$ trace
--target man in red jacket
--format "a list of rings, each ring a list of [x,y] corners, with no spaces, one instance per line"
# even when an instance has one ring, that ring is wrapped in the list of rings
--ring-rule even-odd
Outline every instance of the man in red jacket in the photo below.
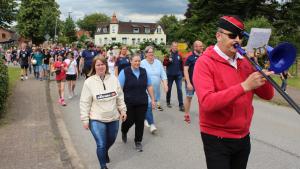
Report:
[[[197,61],[195,65],[193,77],[194,88],[198,97],[198,101],[200,109],[199,122],[206,160],[208,169],[246,169],[248,159],[250,152],[250,141],[249,130],[253,114],[253,104],[252,106],[253,95],[255,94],[264,99],[269,100],[274,96],[274,90],[271,84],[265,80],[259,72],[255,71],[251,64],[237,52],[233,45],[237,43],[241,44],[243,36],[244,26],[243,22],[237,16],[222,16],[219,21],[219,27],[216,34],[217,44],[213,46],[208,47],[202,55]],[[268,76],[274,73],[264,70]]]

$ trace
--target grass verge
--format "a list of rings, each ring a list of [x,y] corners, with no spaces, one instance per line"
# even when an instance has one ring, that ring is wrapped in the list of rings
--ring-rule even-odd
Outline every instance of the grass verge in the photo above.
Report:
[[[16,84],[20,77],[20,68],[12,67],[8,67],[9,84],[9,95],[7,99],[6,108],[5,112],[2,115],[1,113],[0,123],[0,127],[4,125],[9,123],[8,113],[9,111],[8,103],[10,99],[10,95],[11,95]]]

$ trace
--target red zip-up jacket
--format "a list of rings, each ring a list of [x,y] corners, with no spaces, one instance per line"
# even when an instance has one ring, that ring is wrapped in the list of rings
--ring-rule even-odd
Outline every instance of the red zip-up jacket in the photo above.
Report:
[[[255,94],[264,99],[269,100],[274,96],[274,88],[268,81],[262,86],[254,90],[247,92],[242,88],[241,83],[246,80],[249,75],[254,72],[254,68],[252,66],[245,58],[237,60],[237,69],[230,65],[228,61],[227,61],[216,53],[213,46],[210,46],[197,61],[195,65],[193,77],[194,87],[198,97],[199,109],[199,123],[201,132],[224,138],[242,138],[248,134],[252,119],[253,113],[253,104],[252,106],[253,95]]]

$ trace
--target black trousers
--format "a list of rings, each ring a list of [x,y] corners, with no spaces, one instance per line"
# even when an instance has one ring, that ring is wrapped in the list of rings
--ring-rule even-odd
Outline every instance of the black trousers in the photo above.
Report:
[[[144,129],[144,122],[147,109],[148,105],[146,104],[144,105],[136,105],[134,106],[130,105],[126,105],[127,107],[127,117],[126,121],[123,122],[121,128],[122,133],[127,133],[130,128],[131,128],[134,123],[135,125],[135,137],[134,141],[137,142],[141,142],[143,137]]]
[[[205,133],[201,133],[201,135],[203,143],[207,166],[208,169],[246,169],[249,155],[250,153],[251,147],[250,140],[250,136],[248,135],[243,138],[239,139],[233,139],[221,138],[211,135]]]

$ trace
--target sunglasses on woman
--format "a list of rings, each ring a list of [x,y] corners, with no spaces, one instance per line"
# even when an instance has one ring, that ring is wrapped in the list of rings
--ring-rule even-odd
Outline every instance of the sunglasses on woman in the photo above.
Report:
[[[230,33],[226,33],[222,31],[218,31],[221,33],[225,34],[226,35],[231,39],[236,39],[237,35],[238,36],[240,40],[241,39],[243,38],[243,34],[242,33],[236,34]]]

